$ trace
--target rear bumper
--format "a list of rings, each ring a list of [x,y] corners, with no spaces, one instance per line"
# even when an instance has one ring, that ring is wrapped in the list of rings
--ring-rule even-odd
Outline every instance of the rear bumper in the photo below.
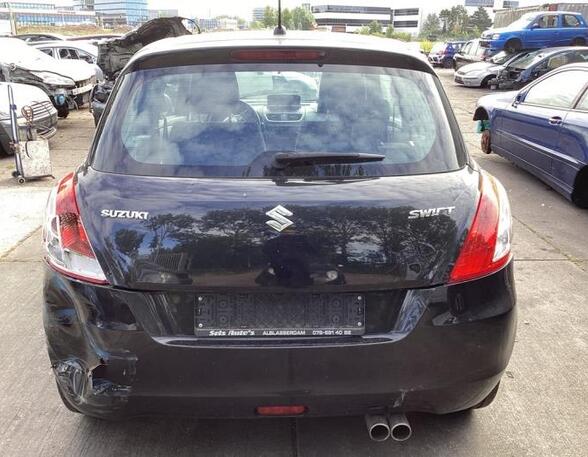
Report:
[[[407,292],[393,332],[335,340],[317,339],[204,341],[189,335],[165,336],[157,335],[161,322],[148,322],[147,316],[163,316],[167,311],[161,309],[145,294],[83,284],[66,278],[47,268],[45,284],[44,318],[49,354],[60,389],[69,405],[83,413],[99,417],[118,417],[154,414],[191,415],[201,417],[254,417],[256,406],[302,404],[311,416],[354,415],[378,411],[449,413],[475,406],[495,387],[510,358],[516,327],[515,298],[511,264],[501,271],[487,278],[457,286],[415,290]]]

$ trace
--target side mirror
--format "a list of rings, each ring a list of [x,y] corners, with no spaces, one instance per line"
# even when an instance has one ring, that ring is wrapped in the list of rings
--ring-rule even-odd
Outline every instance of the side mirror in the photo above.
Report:
[[[524,94],[523,92],[519,92],[516,96],[513,103],[513,106],[518,106],[524,99]]]
[[[532,24],[529,28],[532,30],[536,30],[535,29],[539,28],[539,24],[535,23],[536,24]]]

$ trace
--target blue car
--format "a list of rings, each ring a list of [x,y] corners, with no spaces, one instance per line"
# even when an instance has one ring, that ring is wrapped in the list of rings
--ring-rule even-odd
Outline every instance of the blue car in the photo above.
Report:
[[[482,133],[481,147],[484,153],[494,152],[508,159],[538,177],[578,206],[584,208],[588,208],[588,64],[571,64],[549,73],[520,91],[489,95],[480,99],[473,119],[479,122]]]
[[[578,46],[586,45],[588,41],[588,26],[583,16],[579,13],[560,11],[553,12],[535,12],[526,14],[505,28],[490,29],[482,34],[480,45],[489,48],[493,53],[504,49],[508,52],[515,52],[525,49],[555,46],[567,46],[571,45]]]
[[[440,66],[444,68],[452,68],[454,64],[453,60],[456,53],[460,51],[466,43],[465,41],[453,41],[451,42],[441,42],[434,45],[429,54],[428,59],[432,66]]]

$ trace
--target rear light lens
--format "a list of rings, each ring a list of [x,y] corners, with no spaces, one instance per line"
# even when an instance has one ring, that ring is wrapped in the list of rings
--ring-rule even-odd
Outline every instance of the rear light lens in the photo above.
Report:
[[[290,405],[286,406],[260,406],[256,408],[256,414],[263,416],[291,416],[300,415],[306,412],[306,407],[302,405]]]
[[[323,59],[326,55],[325,51],[314,50],[272,49],[259,49],[255,50],[241,50],[231,52],[231,56],[234,60],[255,62],[264,61],[275,61],[279,62],[286,61],[314,61]]]
[[[487,276],[503,268],[511,260],[512,223],[510,207],[507,194],[501,183],[487,173],[482,173],[481,182],[481,194],[475,216],[448,281],[453,284],[471,280]]]
[[[98,262],[88,239],[86,231],[83,225],[76,199],[74,174],[70,173],[60,180],[58,184],[51,192],[47,204],[43,234],[44,245],[48,264],[58,271],[72,278],[98,284],[109,284]]]

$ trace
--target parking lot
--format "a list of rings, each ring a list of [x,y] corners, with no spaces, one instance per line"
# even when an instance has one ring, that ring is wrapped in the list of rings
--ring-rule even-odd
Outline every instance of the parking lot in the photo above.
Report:
[[[73,414],[61,404],[46,353],[41,312],[42,266],[41,232],[42,214],[47,193],[54,180],[44,180],[19,186],[9,175],[13,167],[13,157],[0,157],[0,356],[3,362],[0,379],[0,456],[9,456],[307,456],[559,456],[588,456],[588,376],[588,211],[576,207],[535,178],[496,155],[483,155],[479,149],[479,136],[471,119],[476,100],[486,91],[454,86],[451,69],[438,71],[448,93],[472,155],[484,168],[499,178],[508,190],[513,210],[515,232],[516,282],[519,312],[518,334],[513,355],[495,402],[487,409],[442,417],[423,415],[411,415],[414,435],[407,443],[390,441],[380,444],[369,441],[362,418],[292,419],[246,421],[217,421],[146,418],[114,424]],[[54,174],[58,178],[82,162],[93,134],[93,119],[87,111],[78,111],[59,123],[58,134],[51,140]]]

